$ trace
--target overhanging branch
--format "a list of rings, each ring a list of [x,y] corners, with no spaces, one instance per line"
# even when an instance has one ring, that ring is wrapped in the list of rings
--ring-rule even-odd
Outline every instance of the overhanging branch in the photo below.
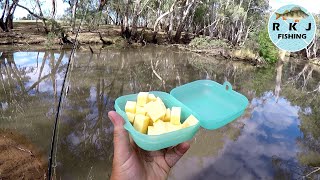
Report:
[[[22,8],[26,10],[33,16],[39,19],[43,20],[47,20],[48,19],[42,16],[40,16],[36,14],[31,11],[26,7],[19,4],[17,4],[17,6]]]

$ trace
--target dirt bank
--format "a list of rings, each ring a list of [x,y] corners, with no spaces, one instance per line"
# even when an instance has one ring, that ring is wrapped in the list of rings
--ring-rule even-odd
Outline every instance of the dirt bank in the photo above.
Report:
[[[0,180],[19,179],[45,179],[46,175],[46,169],[47,165],[45,156],[40,154],[33,145],[26,140],[26,138],[14,132],[10,131],[0,131]]]
[[[45,33],[44,27],[41,22],[31,21],[18,21],[14,23],[14,28],[9,32],[4,32],[0,30],[0,45],[44,45],[47,49],[51,49],[50,47],[64,43],[66,44],[74,42],[75,37],[75,33],[72,33],[72,29],[67,25],[60,24],[60,29],[65,32],[64,36],[66,37],[65,41],[62,40],[61,32],[57,33],[51,33],[49,34]],[[122,38],[121,33],[121,26],[105,25],[101,25],[96,29],[90,29],[90,27],[81,26],[78,38],[78,42],[83,45],[85,44],[96,45],[98,44],[124,46],[129,43],[126,39]],[[168,35],[164,32],[158,32],[155,36],[151,29],[142,28],[138,28],[138,34],[140,34],[139,43],[144,44],[148,43],[161,44],[165,44],[169,43],[169,39]],[[181,42],[189,42],[193,35],[188,35],[187,39],[184,33],[182,35]]]

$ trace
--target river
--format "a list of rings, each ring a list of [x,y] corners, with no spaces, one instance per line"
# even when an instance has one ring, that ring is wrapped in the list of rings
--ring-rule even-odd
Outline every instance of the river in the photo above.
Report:
[[[53,171],[56,179],[102,179],[111,175],[113,147],[112,142],[112,125],[106,113],[113,109],[115,99],[122,95],[144,91],[157,90],[169,92],[173,88],[198,79],[209,79],[222,83],[227,80],[233,85],[233,89],[245,95],[250,103],[244,115],[226,126],[217,130],[210,131],[202,128],[192,140],[190,149],[171,171],[169,179],[183,180],[188,179],[295,179],[310,178],[319,178],[320,174],[312,173],[320,164],[320,121],[320,68],[292,58],[287,57],[285,62],[261,68],[254,67],[245,63],[201,57],[198,55],[160,46],[148,46],[141,48],[95,50],[94,55],[87,51],[77,51],[71,67],[67,83],[69,87],[66,98],[62,102],[61,115],[59,119],[56,143],[53,160]],[[68,50],[42,51],[16,51],[6,48],[0,55],[1,68],[0,91],[0,131],[10,132],[24,137],[41,156],[47,158],[49,154],[54,119],[59,96],[70,53]],[[2,169],[5,163],[0,161],[0,180]],[[6,177],[10,177],[10,173],[2,172]]]

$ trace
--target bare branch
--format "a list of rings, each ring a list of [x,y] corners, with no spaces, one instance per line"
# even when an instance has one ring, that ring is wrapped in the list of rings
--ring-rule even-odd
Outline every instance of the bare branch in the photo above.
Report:
[[[170,11],[168,11],[160,16],[160,17],[157,18],[154,24],[154,28],[153,28],[155,32],[157,27],[157,26],[160,20],[172,12],[173,12],[175,4],[176,4],[177,0],[175,0],[169,10]]]
[[[143,5],[141,9],[137,14],[138,15],[140,15],[143,11],[147,4],[148,4],[149,0],[147,0],[144,5]]]
[[[26,10],[33,16],[39,19],[43,20],[47,20],[48,19],[42,16],[40,16],[34,13],[26,7],[19,4],[17,4],[17,6],[22,8]]]
[[[305,176],[306,177],[307,177],[316,172],[320,170],[320,167],[316,167],[318,168],[316,169]]]

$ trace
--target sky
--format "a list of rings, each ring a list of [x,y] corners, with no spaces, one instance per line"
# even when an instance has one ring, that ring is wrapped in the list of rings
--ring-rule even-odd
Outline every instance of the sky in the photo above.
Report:
[[[301,6],[305,8],[309,11],[313,13],[320,13],[320,0],[269,0],[269,4],[274,10],[284,5],[291,4],[296,4]],[[63,0],[56,0],[57,4],[57,16],[55,17],[61,17],[64,13],[64,12],[67,8],[69,6],[68,3],[63,3]],[[27,11],[19,7],[17,7],[15,14],[15,18],[20,18],[25,17],[29,14],[28,13]],[[46,14],[50,14],[51,10],[51,1],[47,0],[46,0],[42,7],[43,7],[43,12]],[[35,5],[31,5],[29,1],[20,1],[22,6],[23,5],[31,9]]]
[[[69,4],[68,3],[64,3],[63,0],[56,0],[57,6],[56,10],[57,12],[56,17],[60,17],[64,14],[65,10],[69,7]],[[43,13],[47,15],[50,15],[52,7],[52,4],[50,0],[45,0],[42,6],[41,5]],[[15,12],[14,14],[14,18],[17,19],[24,17],[26,17],[29,13],[25,10],[23,8],[17,7]],[[35,2],[31,0],[29,1],[23,0],[25,1],[21,1],[18,3],[30,9],[31,10],[35,7],[35,3],[32,2]],[[33,3],[30,3],[31,2]]]
[[[314,13],[320,13],[320,0],[269,0],[269,5],[275,10],[281,7],[282,6],[290,4],[294,4],[299,5],[307,9],[309,12]]]

